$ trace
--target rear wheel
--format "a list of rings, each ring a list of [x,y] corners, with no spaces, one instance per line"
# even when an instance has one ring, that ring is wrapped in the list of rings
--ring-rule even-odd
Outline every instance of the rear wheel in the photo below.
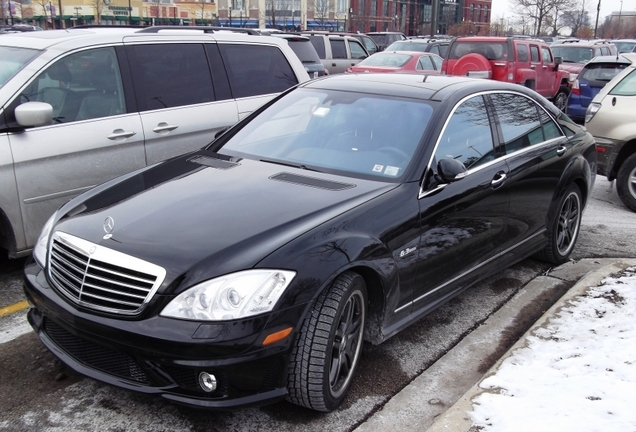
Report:
[[[633,154],[625,160],[618,172],[616,186],[619,197],[627,207],[636,212],[636,154]]]
[[[581,221],[582,211],[582,196],[579,187],[575,184],[571,184],[566,191],[558,206],[558,212],[548,228],[548,245],[539,254],[539,258],[554,264],[561,264],[567,261],[572,251],[577,240]]]
[[[568,89],[567,88],[562,86],[554,98],[553,104],[560,110],[563,112],[565,112],[567,105],[567,101],[569,93]]]
[[[288,400],[295,404],[319,411],[328,412],[338,407],[347,395],[361,352],[366,314],[367,299],[366,288],[363,278],[355,272],[345,272],[336,279],[328,290],[321,294],[309,315],[305,319],[300,332],[295,341],[288,370]]]

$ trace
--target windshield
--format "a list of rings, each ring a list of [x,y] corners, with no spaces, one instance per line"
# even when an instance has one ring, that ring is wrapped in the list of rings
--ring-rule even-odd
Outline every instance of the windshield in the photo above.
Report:
[[[377,53],[360,62],[357,66],[369,66],[392,67],[401,67],[407,63],[412,57],[412,56],[408,54],[392,53]]]
[[[12,77],[25,67],[25,66],[42,52],[38,50],[4,46],[0,46],[0,88],[4,86]]]
[[[636,42],[614,42],[617,48],[619,53],[629,53],[633,51],[636,46]]]
[[[593,58],[593,52],[592,48],[586,47],[564,46],[560,45],[552,48],[554,56],[561,56],[564,62],[582,63],[586,63]]]
[[[291,92],[267,108],[227,141],[218,153],[296,166],[312,170],[343,173],[354,177],[377,178],[396,181],[402,176],[412,159],[430,119],[433,109],[427,102],[413,99],[340,91],[302,88]]]
[[[619,73],[628,66],[628,64],[620,63],[599,63],[595,64],[589,64],[583,68],[578,77],[579,80],[596,81],[600,81],[609,82]]]
[[[388,51],[415,51],[426,52],[426,50],[429,45],[428,43],[422,43],[402,41],[396,41],[390,45],[385,49]]]

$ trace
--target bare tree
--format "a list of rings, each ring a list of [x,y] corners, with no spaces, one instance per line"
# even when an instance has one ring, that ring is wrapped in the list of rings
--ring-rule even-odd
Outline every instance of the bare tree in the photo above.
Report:
[[[90,4],[93,8],[94,10],[95,22],[97,25],[101,24],[101,19],[103,10],[106,5],[105,1],[103,0],[90,0]]]
[[[325,24],[329,19],[330,13],[330,9],[329,0],[310,0],[308,3],[308,7],[314,10],[314,19],[319,22],[322,28],[324,28],[326,24]]]
[[[536,23],[535,35],[539,35],[543,26],[550,20],[558,2],[563,0],[513,0],[513,5],[518,6],[514,10],[519,10],[522,16],[528,16],[534,19]]]
[[[589,28],[590,21],[589,14],[591,8],[589,0],[580,0],[578,7],[564,11],[560,18],[563,25],[569,27],[571,30],[571,35],[574,36],[581,37],[581,32],[585,26]]]

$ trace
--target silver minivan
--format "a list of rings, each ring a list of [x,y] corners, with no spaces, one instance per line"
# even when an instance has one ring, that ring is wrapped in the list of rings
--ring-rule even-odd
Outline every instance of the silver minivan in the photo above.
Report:
[[[192,28],[165,29],[161,27],[140,29],[120,27],[116,28],[84,28],[3,35],[0,41],[0,247],[7,250],[9,257],[25,256],[33,246],[44,223],[51,214],[66,201],[91,187],[125,173],[201,147],[212,141],[217,133],[238,121],[282,91],[309,78],[301,62],[284,40],[272,37]]]

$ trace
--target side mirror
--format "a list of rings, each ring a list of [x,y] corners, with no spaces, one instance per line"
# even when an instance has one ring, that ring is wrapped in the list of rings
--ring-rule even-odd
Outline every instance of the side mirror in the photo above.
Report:
[[[21,104],[15,108],[15,115],[17,123],[21,126],[26,127],[33,127],[50,125],[53,121],[53,106],[44,102],[27,102],[22,104]]]
[[[558,56],[554,57],[554,63],[557,65],[559,65],[563,63],[563,57],[561,56]]]
[[[460,180],[464,177],[467,170],[463,163],[455,159],[449,158],[444,158],[439,161],[437,165],[437,171],[438,175],[444,183],[451,183]]]

